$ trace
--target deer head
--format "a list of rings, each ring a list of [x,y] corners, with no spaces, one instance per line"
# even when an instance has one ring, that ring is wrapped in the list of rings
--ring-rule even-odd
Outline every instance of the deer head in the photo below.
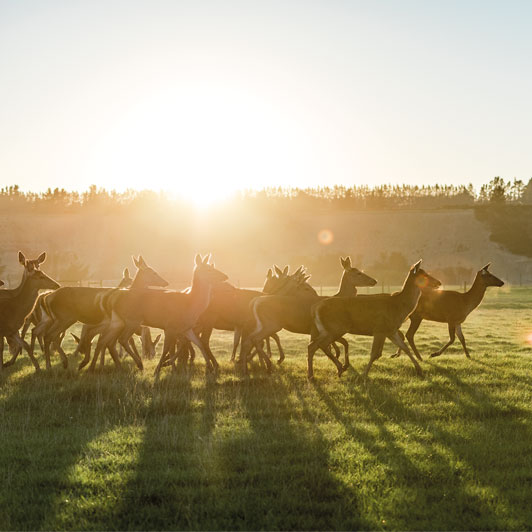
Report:
[[[134,279],[132,285],[148,287],[151,286],[166,287],[169,283],[158,274],[154,269],[147,265],[143,258],[139,255],[138,259],[132,256],[134,264],[138,268]]]
[[[37,259],[27,259],[21,251],[19,251],[18,254],[19,263],[24,267],[24,278],[30,273],[35,270],[40,268],[40,266],[46,259],[46,252],[41,253]]]
[[[494,286],[501,287],[505,284],[503,281],[492,274],[488,269],[492,263],[488,263],[488,264],[478,271],[476,278],[480,280],[484,286]]]
[[[117,288],[128,288],[132,285],[133,281],[133,280],[130,275],[129,270],[127,267],[123,270],[122,278]]]
[[[229,278],[226,274],[215,268],[214,263],[210,263],[211,258],[210,254],[202,258],[200,254],[196,254],[194,262],[195,265],[193,275],[193,284],[199,282],[207,284],[211,286],[225,281]]]
[[[357,287],[371,287],[376,285],[377,281],[373,278],[361,271],[356,268],[352,267],[350,258],[348,255],[345,259],[341,258],[340,259],[344,272],[342,276],[342,283],[346,282],[349,286],[354,288]]]
[[[422,260],[419,260],[416,264],[412,266],[407,277],[407,281],[413,281],[415,285],[421,289],[436,289],[441,286],[441,282],[437,279],[429,274],[421,268],[421,264]]]

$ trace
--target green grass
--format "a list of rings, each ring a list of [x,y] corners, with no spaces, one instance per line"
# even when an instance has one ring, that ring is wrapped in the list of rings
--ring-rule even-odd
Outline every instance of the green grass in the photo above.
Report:
[[[468,319],[463,329],[474,358],[467,360],[457,345],[437,360],[424,361],[425,379],[418,379],[408,358],[390,359],[393,348],[387,343],[384,357],[375,364],[367,382],[359,376],[368,359],[369,338],[351,338],[352,368],[339,380],[329,360],[316,356],[316,382],[306,381],[306,337],[283,334],[288,359],[268,377],[258,365],[253,366],[250,380],[241,380],[228,360],[231,334],[214,334],[213,345],[223,368],[218,379],[207,378],[200,359],[188,376],[165,370],[157,383],[152,376],[155,362],[149,362],[143,374],[129,365],[117,372],[110,364],[96,374],[63,372],[57,356],[53,370],[36,375],[26,359],[0,374],[0,529],[411,529],[531,529],[532,359],[526,336],[532,329],[531,289],[490,290],[485,304]],[[423,355],[442,345],[447,337],[446,325],[423,323],[416,338]]]

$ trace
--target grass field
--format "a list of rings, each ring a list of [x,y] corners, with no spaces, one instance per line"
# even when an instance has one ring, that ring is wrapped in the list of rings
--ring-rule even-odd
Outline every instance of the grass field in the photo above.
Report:
[[[351,337],[352,368],[339,380],[330,361],[316,356],[315,383],[306,381],[306,338],[283,333],[288,360],[269,377],[255,364],[247,381],[236,375],[229,361],[230,334],[213,334],[214,350],[223,368],[217,379],[206,377],[201,359],[187,376],[165,370],[157,383],[153,377],[154,361],[141,374],[130,365],[116,372],[111,365],[96,374],[76,373],[74,360],[66,374],[56,358],[52,372],[35,375],[27,358],[0,374],[0,529],[455,529],[530,529],[532,525],[532,349],[526,338],[532,331],[532,289],[490,289],[483,305],[467,321],[463,329],[473,357],[466,360],[458,343],[440,358],[424,361],[425,378],[417,378],[407,357],[389,359],[394,348],[387,342],[385,356],[375,364],[367,381],[359,376],[368,359],[370,339]],[[424,356],[447,340],[446,325],[423,323],[416,340]]]

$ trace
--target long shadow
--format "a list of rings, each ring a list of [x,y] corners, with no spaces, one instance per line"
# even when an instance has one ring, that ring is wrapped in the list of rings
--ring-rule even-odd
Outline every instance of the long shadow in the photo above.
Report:
[[[71,372],[66,373],[57,366],[50,371],[37,374],[32,371],[20,378],[17,372],[30,366],[26,361],[3,373],[1,384],[5,398],[0,399],[0,470],[3,474],[0,489],[0,529],[26,529],[84,528],[85,522],[69,514],[68,504],[74,492],[76,497],[86,495],[85,491],[93,489],[90,484],[73,478],[72,471],[80,461],[86,459],[88,450],[92,442],[121,424],[127,423],[132,411],[136,412],[142,407],[137,402],[138,397],[146,394],[145,383],[137,381],[136,372],[124,367],[121,371],[108,371],[95,375],[81,375]]]
[[[226,440],[220,450],[220,454],[226,476],[224,486],[234,500],[230,507],[237,520],[225,523],[230,528],[284,530],[345,529],[366,529],[370,526],[363,516],[363,511],[358,503],[356,492],[348,488],[333,475],[328,444],[319,430],[315,426],[308,411],[301,412],[297,392],[297,385],[293,386],[287,374],[280,370],[269,378],[257,378],[242,384],[238,397],[247,426]]]
[[[458,414],[454,411],[459,427],[449,425],[449,415],[440,420],[429,410],[406,406],[389,388],[373,380],[366,381],[356,378],[344,385],[349,398],[378,429],[378,439],[359,428],[354,418],[339,408],[337,400],[318,383],[314,385],[317,393],[326,406],[351,437],[370,449],[389,472],[395,484],[411,492],[414,503],[406,510],[399,505],[389,513],[403,527],[423,529],[468,529],[507,528],[511,522],[523,527],[531,521],[532,513],[522,496],[509,493],[513,489],[511,478],[520,475],[516,470],[508,474],[504,467],[515,467],[517,457],[505,455],[504,436],[497,440],[493,449],[487,448],[489,431],[504,431],[530,442],[530,430],[523,420],[526,412],[512,406],[496,404],[495,399],[478,388],[464,383],[454,372],[435,365],[435,374],[444,375],[449,382],[443,383],[434,381],[430,383],[430,394],[442,397],[457,406]],[[399,428],[408,433],[416,462],[411,459],[393,431],[386,427]],[[530,469],[524,452],[521,463],[524,479],[530,477]],[[486,492],[492,493],[500,500],[493,500],[486,496]],[[487,463],[493,464],[493,468],[487,467]]]

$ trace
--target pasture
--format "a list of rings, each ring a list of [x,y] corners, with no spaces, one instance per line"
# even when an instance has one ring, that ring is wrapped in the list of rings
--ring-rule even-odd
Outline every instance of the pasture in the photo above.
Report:
[[[36,375],[26,355],[0,375],[0,529],[71,529],[94,530],[121,529],[408,529],[529,529],[532,522],[532,462],[529,455],[532,439],[532,348],[526,337],[532,330],[532,288],[489,289],[483,304],[467,320],[463,329],[473,357],[467,361],[458,342],[437,360],[426,357],[447,340],[447,325],[423,322],[415,339],[424,357],[425,378],[418,379],[408,358],[389,359],[394,349],[390,342],[366,381],[359,376],[368,359],[370,339],[349,336],[352,367],[339,380],[332,364],[323,356],[315,356],[315,382],[306,381],[306,337],[282,333],[288,359],[269,376],[255,363],[249,379],[241,379],[229,361],[232,333],[214,332],[212,348],[222,367],[218,377],[205,376],[201,354],[188,374],[177,374],[165,367],[158,382],[153,379],[154,359],[141,374],[130,362],[117,372],[109,360],[104,371],[78,373],[74,359],[65,373],[56,354],[53,370]],[[73,341],[67,341],[67,353],[74,351]]]

